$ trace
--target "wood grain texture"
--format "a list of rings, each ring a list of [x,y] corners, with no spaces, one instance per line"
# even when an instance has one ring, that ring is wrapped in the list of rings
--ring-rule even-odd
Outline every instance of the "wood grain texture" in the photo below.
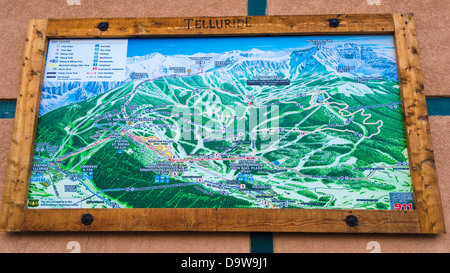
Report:
[[[153,208],[149,209],[27,209],[21,230],[26,231],[224,231],[243,232],[254,231],[259,232],[263,231],[274,232],[323,232],[336,233],[340,232],[361,233],[420,233],[419,219],[416,211],[330,210],[294,209],[193,209],[171,208],[161,209]],[[345,221],[346,215],[354,215],[358,217],[359,222],[357,226],[349,227]],[[94,220],[91,225],[86,226],[81,223],[82,214],[92,214]]]
[[[445,228],[434,157],[423,82],[416,37],[416,33],[414,21],[411,14],[397,14],[393,15],[395,27],[395,44],[403,111],[410,166],[416,205],[419,214],[422,233],[445,233]]]
[[[42,82],[45,60],[47,41],[45,34],[46,32],[47,20],[41,19],[29,20],[23,63],[20,86],[17,98],[16,112],[6,175],[4,192],[0,217],[0,230],[11,231],[16,231],[20,228],[23,218],[23,212],[26,208],[33,151],[36,129]]]
[[[158,209],[154,208],[148,209],[132,208],[134,209],[26,209],[25,216],[22,227],[22,231],[217,231],[216,226],[216,222],[215,209],[180,209],[176,208]],[[91,214],[94,220],[90,226],[82,225],[81,218],[83,214]]]
[[[250,231],[275,232],[279,231],[286,232],[315,232],[338,233],[416,233],[420,232],[418,225],[418,216],[416,211],[385,211],[363,210],[342,210],[328,209],[324,210],[310,209],[279,209],[275,210],[253,209],[248,209],[237,212],[235,209],[221,209],[218,211],[219,231]],[[345,221],[347,215],[355,215],[358,219],[358,226],[350,227]]]
[[[149,36],[166,36],[236,35],[287,35],[292,34],[303,35],[326,34],[358,34],[363,32],[367,34],[386,34],[394,32],[392,15],[382,14],[358,15],[350,15],[330,14],[332,15],[302,16],[243,16],[221,17],[191,17],[155,18],[111,18],[89,19],[49,19],[47,34],[48,38],[99,38]],[[331,28],[328,21],[333,18],[337,18],[340,22],[339,27]],[[105,31],[100,31],[97,27],[100,22],[109,22],[109,28]]]

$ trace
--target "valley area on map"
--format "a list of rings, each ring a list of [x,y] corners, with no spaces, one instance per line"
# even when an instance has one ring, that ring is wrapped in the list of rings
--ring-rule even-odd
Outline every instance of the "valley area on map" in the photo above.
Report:
[[[116,40],[50,40],[36,138],[28,201],[28,208],[211,208],[400,209],[412,209],[413,196],[393,41],[391,36],[366,36],[282,37],[156,38]]]

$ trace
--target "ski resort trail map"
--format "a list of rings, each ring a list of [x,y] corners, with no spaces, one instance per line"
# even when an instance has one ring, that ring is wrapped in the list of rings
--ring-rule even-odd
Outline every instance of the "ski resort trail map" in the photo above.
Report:
[[[179,38],[49,40],[32,169],[28,203],[28,208],[245,208],[362,209],[413,209],[413,198],[394,48],[392,36],[319,36]]]

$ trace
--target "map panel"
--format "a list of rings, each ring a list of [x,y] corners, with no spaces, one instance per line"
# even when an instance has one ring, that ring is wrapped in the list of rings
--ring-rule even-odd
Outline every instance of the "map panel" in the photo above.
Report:
[[[359,36],[316,36],[104,39],[69,39],[49,41],[28,200],[28,208],[242,208],[367,209],[413,209],[413,198],[393,40],[392,36],[363,35]]]

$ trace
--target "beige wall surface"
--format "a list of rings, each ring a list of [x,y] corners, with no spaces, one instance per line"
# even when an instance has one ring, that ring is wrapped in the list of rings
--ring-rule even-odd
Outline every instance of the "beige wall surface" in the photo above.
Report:
[[[88,18],[111,17],[182,17],[205,16],[238,16],[247,15],[247,0],[195,0],[153,0],[149,1],[141,0],[18,0],[14,1],[0,0],[0,26],[3,31],[0,41],[0,99],[15,99],[18,89],[27,23],[30,18]],[[267,0],[267,15],[339,14],[372,13],[406,13],[413,12],[415,16],[420,57],[424,77],[426,96],[450,96],[450,80],[449,76],[450,60],[450,38],[446,18],[450,10],[450,0],[309,0]],[[155,232],[157,233],[0,233],[0,252],[69,252],[73,251],[88,252],[231,252],[245,253],[250,251],[250,233]],[[450,252],[450,234],[434,235],[329,234],[295,233],[274,233],[274,252],[352,252],[367,253],[372,251],[389,252]],[[430,120],[433,143],[447,230],[450,226],[450,145],[447,139],[450,134],[450,116],[444,117],[432,116]],[[0,119],[0,201],[2,196],[6,165],[13,123],[12,119]]]

